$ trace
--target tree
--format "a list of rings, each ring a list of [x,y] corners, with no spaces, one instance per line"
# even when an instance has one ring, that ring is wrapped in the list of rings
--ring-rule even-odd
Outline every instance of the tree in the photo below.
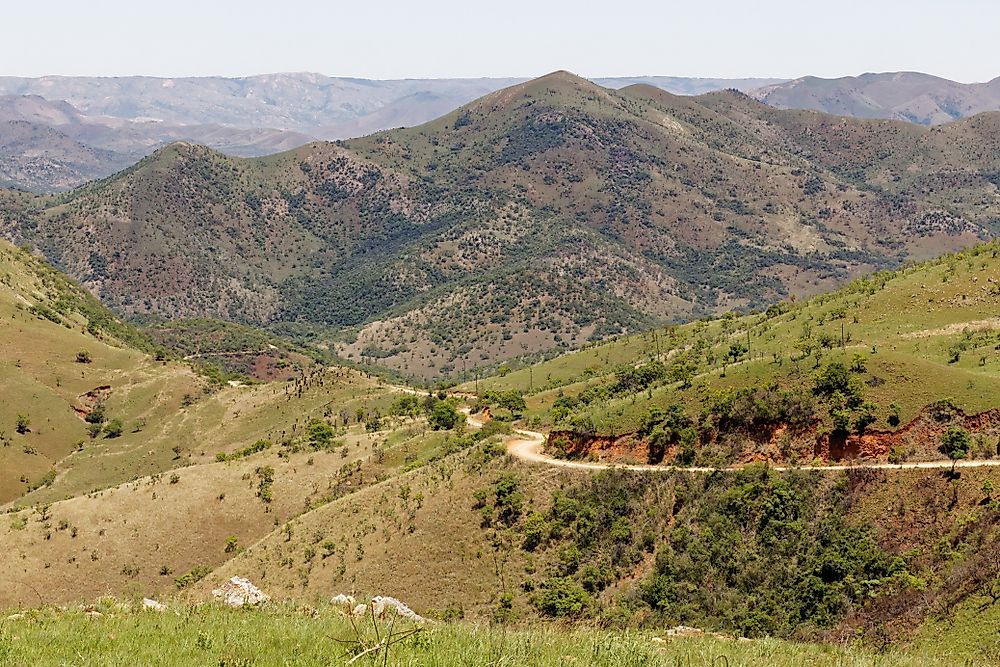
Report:
[[[736,362],[748,352],[748,348],[747,345],[740,341],[741,342],[735,342],[731,344],[727,353],[727,357],[734,363]]]
[[[855,429],[858,434],[864,434],[865,430],[877,421],[875,413],[877,406],[870,402],[865,402],[860,406],[858,414],[855,420]]]
[[[98,403],[85,417],[85,421],[90,424],[102,424],[105,420],[105,408],[103,403]]]
[[[330,444],[334,436],[334,430],[324,419],[316,418],[312,418],[308,423],[306,428],[309,435],[309,440],[312,446],[317,449],[326,449]]]
[[[526,403],[521,392],[517,390],[507,390],[505,391],[488,391],[484,397],[484,401],[497,409],[505,409],[509,411],[514,418],[520,417],[526,409]]]
[[[80,350],[76,355],[76,362],[78,363],[87,364],[91,363],[92,359],[91,354],[85,350]]]
[[[23,435],[30,431],[30,418],[26,415],[22,414],[18,414],[16,421],[16,432]]]
[[[899,426],[901,419],[900,415],[901,409],[899,405],[895,403],[891,403],[889,407],[890,413],[887,419],[888,424],[892,427],[896,427]]]
[[[449,430],[454,428],[460,420],[460,414],[448,401],[437,401],[431,409],[428,415],[428,420],[434,430]]]
[[[105,423],[103,430],[107,438],[116,438],[121,436],[123,432],[123,422],[119,419],[113,419],[106,424]]]
[[[816,373],[814,380],[813,393],[820,396],[830,397],[836,392],[840,392],[846,396],[853,393],[852,383],[847,369],[841,363],[835,362],[831,362],[820,372]]]
[[[850,369],[853,373],[863,374],[867,372],[867,359],[865,355],[861,353],[855,353],[852,359]]]
[[[542,584],[541,589],[533,599],[533,603],[543,615],[557,618],[581,616],[592,605],[592,600],[588,593],[570,578],[566,577],[555,577],[549,579]]]
[[[941,449],[952,461],[952,474],[954,474],[955,466],[958,460],[964,459],[967,455],[971,446],[971,438],[969,433],[965,429],[955,426],[951,426],[942,437],[941,444]]]
[[[393,403],[389,411],[391,415],[399,417],[415,417],[419,410],[419,402],[416,395],[406,394],[397,398]]]

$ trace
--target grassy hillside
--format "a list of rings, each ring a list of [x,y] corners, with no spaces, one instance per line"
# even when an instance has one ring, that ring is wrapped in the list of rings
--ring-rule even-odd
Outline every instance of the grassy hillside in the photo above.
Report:
[[[0,407],[0,461],[0,501],[8,500],[44,483],[51,483],[57,464],[83,445],[87,438],[87,425],[74,409],[89,409],[90,392],[104,393],[96,388],[111,384],[126,392],[129,386],[162,374],[157,364],[139,348],[152,348],[151,343],[136,329],[117,320],[87,292],[26,252],[3,242],[0,246],[0,316],[5,324],[0,329],[0,385],[6,399]]]
[[[152,343],[136,330],[114,318],[84,290],[26,252],[3,243],[0,249],[0,350],[0,385],[6,400],[0,408],[0,500],[7,512],[0,521],[5,568],[0,604],[10,606],[39,600],[67,601],[135,590],[176,590],[175,578],[216,566],[299,513],[400,470],[444,454],[449,437],[430,429],[417,406],[390,418],[388,412],[401,393],[366,374],[343,368],[324,368],[303,357],[291,379],[247,385],[197,373],[185,362],[156,360]]]
[[[346,358],[380,363],[413,377],[470,376],[473,369],[500,360],[580,345],[661,322],[766,305],[781,298],[819,293],[862,272],[970,245],[997,233],[995,116],[988,114],[938,128],[776,110],[732,91],[687,99],[642,84],[613,92],[562,71],[488,95],[432,123],[337,144],[318,143],[265,159],[233,159],[190,144],[173,144],[120,174],[56,198],[12,201],[3,207],[4,233],[32,244],[122,314],[218,318],[264,325],[324,340]]]
[[[566,648],[583,661],[649,649],[647,661],[723,655],[744,659],[863,661],[866,654],[777,643],[694,640],[663,646],[643,638],[681,623],[734,636],[858,644],[907,666],[949,659],[991,661],[999,655],[990,624],[996,613],[998,514],[993,469],[931,470],[773,471],[763,464],[713,473],[568,470],[512,459],[502,447],[513,401],[485,394],[495,416],[481,431],[467,431],[449,400],[416,394],[344,368],[307,368],[293,380],[246,385],[211,382],[182,363],[156,360],[106,333],[118,326],[122,339],[132,331],[111,318],[98,330],[55,296],[80,291],[42,263],[8,246],[4,256],[10,317],[7,375],[20,384],[10,394],[32,409],[28,431],[3,450],[13,455],[48,434],[57,447],[79,430],[83,449],[48,460],[56,472],[34,491],[13,484],[0,526],[0,607],[90,604],[104,594],[131,600],[154,595],[184,606],[206,600],[215,586],[233,575],[247,576],[278,601],[324,607],[334,593],[397,595],[427,617],[533,627],[540,619],[643,630],[641,635],[600,634],[601,654]],[[794,396],[813,396],[816,417],[831,437],[837,424],[831,397],[811,394],[817,372],[844,358],[848,383],[882,420],[884,400],[893,395],[902,424],[949,390],[956,405],[940,405],[925,419],[930,433],[957,422],[994,439],[972,442],[973,454],[996,441],[996,423],[966,421],[964,414],[996,406],[993,318],[998,280],[996,245],[985,245],[941,260],[866,279],[830,295],[776,307],[768,313],[701,322],[603,345],[480,382],[480,389],[518,389],[520,381],[544,383],[524,408],[527,421],[571,428],[587,423],[650,429],[629,442],[648,448],[615,453],[620,458],[645,454],[659,437],[665,460],[685,463],[687,431],[696,427],[717,435],[694,444],[693,463],[772,457],[772,441],[751,438],[754,428],[768,432],[771,400],[788,413]],[[50,645],[11,639],[53,633],[64,643],[92,642],[76,614],[35,610],[0,627],[2,658],[49,657]],[[207,625],[155,649],[196,661],[235,620],[220,612],[194,607],[183,613]],[[493,633],[461,625],[438,625],[420,650],[449,652],[454,641],[474,653]],[[103,601],[99,620],[120,633],[159,632],[142,617]],[[280,627],[298,617],[302,634],[313,630],[307,617],[280,605],[263,617]],[[939,456],[924,434],[912,439],[914,457]],[[101,408],[105,417],[96,436],[86,435],[86,418]],[[122,649],[100,643],[82,654],[107,657]],[[525,646],[523,655],[549,661],[548,647]],[[551,630],[510,631],[528,642]],[[87,343],[90,361],[77,361],[74,351]],[[844,340],[823,343],[843,322]],[[654,364],[683,371],[676,382]],[[240,659],[250,643],[217,659]],[[902,306],[911,302],[922,310],[918,320]],[[733,347],[750,333],[750,349]],[[736,394],[746,385],[764,393]],[[108,432],[118,418],[122,433]]]

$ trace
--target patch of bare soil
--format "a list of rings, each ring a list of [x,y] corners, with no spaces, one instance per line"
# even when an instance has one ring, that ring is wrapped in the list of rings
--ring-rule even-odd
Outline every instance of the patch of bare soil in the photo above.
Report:
[[[789,463],[793,455],[800,463],[805,458],[826,463],[865,461],[874,463],[941,460],[944,455],[938,449],[943,434],[952,426],[960,426],[971,433],[979,448],[969,453],[969,458],[989,458],[1000,455],[1000,409],[993,409],[969,416],[954,406],[931,405],[927,407],[911,422],[895,430],[867,430],[861,434],[838,434],[824,431],[819,421],[805,427],[795,428],[787,424],[769,424],[753,430],[714,436],[711,444],[724,443],[726,450],[733,452],[737,464],[764,461],[776,464]],[[560,458],[617,463],[671,463],[678,452],[677,444],[671,444],[655,461],[648,440],[634,433],[615,436],[579,433],[567,429],[549,432],[544,451]]]
[[[111,395],[112,389],[111,385],[101,385],[83,394],[78,397],[78,405],[73,406],[73,410],[81,419],[85,419],[98,405],[106,400]]]

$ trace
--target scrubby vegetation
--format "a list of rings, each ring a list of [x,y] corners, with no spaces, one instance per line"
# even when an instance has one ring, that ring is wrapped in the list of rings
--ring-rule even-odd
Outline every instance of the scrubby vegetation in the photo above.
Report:
[[[517,590],[541,616],[576,619],[588,618],[612,625],[691,626],[751,637],[772,636],[805,639],[850,636],[879,647],[912,633],[922,615],[946,620],[956,604],[993,606],[991,595],[1000,574],[990,544],[1000,533],[1000,507],[971,482],[962,489],[964,510],[951,513],[939,529],[897,532],[888,520],[868,524],[861,516],[874,508],[863,495],[884,482],[862,472],[834,476],[816,472],[776,473],[759,465],[735,473],[650,475],[610,470],[552,492],[548,500],[529,502],[518,476],[507,473],[475,494],[476,505],[493,543],[522,552],[528,564]],[[915,501],[892,520],[922,522],[939,513],[939,485],[903,479]],[[944,533],[950,546],[925,549],[922,541]],[[931,606],[925,609],[910,608],[906,620],[897,615],[918,596]],[[945,478],[944,488],[958,503],[959,487]],[[961,577],[968,577],[967,584],[955,587]]]

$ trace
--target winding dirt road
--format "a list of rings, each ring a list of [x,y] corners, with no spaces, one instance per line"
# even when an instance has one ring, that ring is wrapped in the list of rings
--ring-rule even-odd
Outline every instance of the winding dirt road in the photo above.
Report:
[[[508,453],[514,457],[527,462],[576,469],[594,471],[613,469],[649,472],[664,472],[681,471],[695,473],[707,473],[739,470],[743,466],[715,467],[685,467],[665,465],[633,464],[619,464],[573,461],[555,458],[542,451],[546,438],[545,434],[533,431],[518,429],[506,444]],[[920,469],[952,469],[953,461],[912,462],[896,464],[884,463],[865,463],[818,466],[789,466],[775,465],[770,468],[777,471],[804,470],[839,471],[858,469],[899,470]],[[986,460],[961,460],[954,463],[954,468],[1000,467],[1000,458]],[[470,416],[468,421],[475,427],[481,427],[481,423]]]
[[[506,440],[506,451],[515,458],[529,463],[589,471],[599,471],[613,469],[660,473],[679,471],[694,473],[710,473],[724,471],[737,471],[746,466],[710,467],[692,466],[688,467],[664,465],[610,463],[575,461],[559,459],[542,452],[547,437],[545,433],[523,429],[515,429],[513,435]],[[907,462],[897,464],[887,463],[858,463],[816,466],[770,465],[771,469],[777,471],[808,470],[829,471],[842,471],[862,469],[887,470],[909,470],[965,468],[1000,467],[1000,459],[980,459],[976,460]],[[475,429],[483,428],[483,421],[471,414],[467,406],[460,410],[466,417],[468,424]],[[413,394],[425,394],[426,392],[393,384],[390,389]],[[472,397],[462,393],[461,397]]]

